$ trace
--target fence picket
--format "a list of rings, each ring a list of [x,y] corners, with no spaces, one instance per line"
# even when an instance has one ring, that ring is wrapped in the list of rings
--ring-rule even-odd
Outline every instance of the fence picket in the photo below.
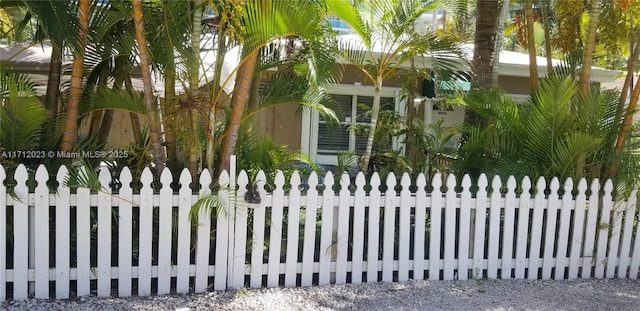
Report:
[[[364,232],[365,224],[361,223],[360,225],[354,225],[353,228],[352,263],[352,268],[351,283],[357,284],[362,283],[363,270],[364,242]],[[355,185],[356,183],[356,188],[354,196],[354,222],[361,219],[364,223],[365,218],[366,200],[366,194],[364,188],[366,181],[363,173],[360,171],[356,177]]]
[[[500,229],[500,220],[502,215],[501,192],[501,179],[496,175],[492,181],[491,199],[489,215],[489,226],[488,249],[488,255],[487,274],[488,278],[493,279],[497,278],[498,269],[499,253]]]
[[[633,280],[638,279],[638,275],[640,267],[640,226],[636,225],[633,245],[629,270],[629,278]]]
[[[607,260],[607,255],[606,251],[608,242],[609,232],[612,226],[611,221],[611,213],[614,203],[611,198],[611,194],[613,187],[611,180],[606,180],[604,187],[604,193],[602,199],[602,206],[601,217],[597,227],[597,243],[595,267],[595,278],[601,278],[605,277],[605,267]]]
[[[379,228],[381,201],[381,193],[379,189],[381,182],[378,174],[374,173],[371,178],[370,182],[371,186],[371,190],[369,194],[370,200],[367,229],[368,234],[367,247],[367,283],[378,282],[379,242],[380,235]]]
[[[319,278],[318,285],[327,285],[330,283],[331,269],[331,263],[335,248],[332,237],[333,233],[333,222],[334,218],[333,214],[334,204],[334,192],[333,188],[334,182],[334,176],[330,171],[325,175],[324,182],[324,188],[322,198],[321,235],[320,240]]]
[[[40,164],[37,169],[35,178],[38,184],[35,189],[34,208],[35,224],[34,233],[35,251],[34,255],[35,259],[35,295],[36,299],[49,299],[49,206],[49,192],[47,184],[49,177],[44,165]]]
[[[171,291],[171,280],[172,264],[171,259],[173,243],[172,238],[173,228],[172,222],[173,216],[173,212],[172,201],[173,191],[171,187],[171,183],[173,178],[169,169],[165,168],[161,174],[160,178],[161,186],[159,194],[158,231],[158,263],[157,286],[157,291],[158,295],[169,294]],[[172,241],[171,244],[167,241]]]
[[[471,191],[470,193],[471,181],[469,175],[465,174],[463,177],[461,184],[462,188],[460,210],[460,224],[458,228],[458,280],[464,280],[468,279],[470,238],[471,214]]]
[[[562,203],[560,212],[559,231],[556,238],[557,249],[554,278],[556,280],[561,280],[565,278],[565,271],[568,264],[567,250],[568,248],[569,231],[571,220],[571,213],[574,208],[575,204],[572,193],[573,189],[573,182],[571,178],[567,178],[564,185],[564,193],[562,197]]]
[[[525,176],[522,181],[522,192],[520,196],[520,203],[518,209],[518,219],[516,237],[516,254],[514,275],[516,279],[524,279],[525,275],[526,262],[529,227],[529,221],[531,200],[531,196],[530,192],[531,188],[531,182],[529,177]]]
[[[278,287],[279,284],[281,253],[281,247],[283,223],[283,211],[284,207],[283,203],[284,199],[284,175],[282,171],[278,171],[275,178],[275,185],[276,187],[273,192],[273,201],[271,211],[270,234],[268,257],[267,287]]]
[[[192,179],[188,169],[184,169],[179,177],[180,187],[178,194],[179,200],[177,227],[177,236],[178,240],[177,247],[176,287],[176,292],[181,294],[189,292],[190,266],[191,262],[190,258],[191,242],[191,222],[189,218],[189,214],[192,204],[192,191],[190,187]]]
[[[211,228],[212,216],[216,215],[217,221],[216,229],[215,260],[215,267],[214,290],[220,290],[226,288],[227,241],[228,235],[226,219],[229,213],[227,209],[228,205],[224,207],[224,198],[219,198],[223,205],[219,207],[214,204],[208,208],[201,208],[197,214],[198,220],[195,261],[196,271],[194,286],[194,292],[198,293],[206,291],[208,287],[209,269],[209,260],[211,249]],[[199,185],[198,200],[211,197],[210,183],[211,185],[211,174],[205,169],[201,174],[199,180]],[[219,179],[220,188],[228,187],[229,183],[229,177],[224,170]],[[225,193],[221,188],[220,193]]]
[[[13,225],[14,252],[13,283],[13,300],[23,300],[28,298],[28,271],[29,267],[27,258],[29,258],[29,227],[24,225],[29,223],[28,206],[28,189],[26,182],[28,178],[28,174],[25,166],[21,164],[15,169],[14,177],[16,184],[14,189],[15,199],[14,197],[13,216],[14,220]]]
[[[636,212],[637,194],[637,189],[634,189],[631,193],[628,199],[624,216],[624,230],[622,238],[622,243],[620,249],[620,257],[617,278],[627,278],[627,270],[629,266],[631,258],[630,257],[632,252],[631,245],[632,236]]]
[[[100,169],[99,178],[101,189],[98,193],[98,231],[97,244],[98,265],[96,270],[97,274],[97,295],[100,297],[109,297],[111,293],[111,246],[112,218],[111,198],[112,192],[109,184],[111,181],[111,175],[107,168],[104,167]]]
[[[598,221],[597,217],[599,209],[599,196],[600,184],[598,179],[593,179],[591,187],[591,194],[589,199],[587,215],[586,226],[584,241],[584,252],[582,256],[582,261],[581,278],[585,279],[591,277],[592,273],[592,268],[596,262],[594,255],[595,240],[597,232],[597,227]]]
[[[140,191],[140,201],[139,212],[140,216],[139,235],[140,242],[138,248],[139,248],[138,265],[138,294],[144,296],[151,294],[151,273],[152,257],[153,205],[153,190],[151,186],[153,178],[150,168],[146,167],[143,172],[141,178],[142,187]]]
[[[485,174],[481,174],[478,180],[478,186],[479,188],[476,197],[476,204],[474,217],[473,240],[473,262],[472,271],[474,279],[480,279],[484,277],[485,263],[484,265],[485,252],[486,215],[487,193],[488,180]]]
[[[91,245],[91,233],[90,229],[92,225],[91,222],[90,215],[92,208],[90,202],[91,192],[90,194],[90,189],[81,187],[76,190],[76,215],[77,219],[76,240],[76,248],[77,256],[76,260],[77,264],[77,288],[76,292],[78,297],[86,296],[90,294],[90,277],[92,272],[90,264],[91,253],[90,255]],[[86,168],[82,167],[80,171],[82,175],[86,174]]]
[[[553,266],[555,261],[554,260],[555,237],[557,220],[557,212],[558,212],[560,203],[558,194],[559,186],[559,180],[554,177],[551,181],[549,188],[550,188],[550,193],[548,197],[547,214],[545,227],[544,249],[542,267],[542,279],[547,280],[551,279]]]
[[[424,248],[425,244],[426,210],[427,205],[426,184],[426,178],[424,174],[420,173],[416,182],[417,189],[415,197],[416,202],[415,213],[414,235],[413,278],[417,280],[424,280],[425,262],[425,255]]]
[[[502,253],[501,255],[502,259],[501,271],[500,275],[501,279],[510,279],[512,275],[513,263],[513,249],[515,218],[515,212],[517,204],[516,197],[516,181],[514,176],[510,176],[507,181],[507,192],[505,195],[504,218],[503,232]]]
[[[609,247],[607,255],[606,266],[606,278],[611,278],[615,277],[616,271],[616,267],[618,264],[618,259],[620,240],[621,228],[623,219],[625,204],[624,200],[619,202],[615,202],[611,212],[613,216],[610,222],[610,233],[607,237],[609,241]]]
[[[456,199],[457,193],[455,192],[456,180],[454,174],[449,174],[446,181],[447,189],[445,197],[444,241],[443,248],[444,257],[443,278],[445,280],[453,280],[454,276],[455,262],[456,219]]]
[[[233,257],[234,262],[233,267],[233,280],[231,287],[236,289],[241,288],[244,286],[246,264],[247,242],[247,231],[249,207],[249,203],[245,202],[244,199],[249,181],[248,175],[245,171],[241,171],[237,179],[238,187],[237,193],[232,205],[233,209],[235,209],[235,213],[231,212],[235,215],[235,227]]]
[[[396,193],[394,188],[396,183],[396,179],[395,174],[392,172],[387,175],[386,185],[387,189],[385,193],[385,203],[383,211],[383,236],[382,259],[382,282],[393,282],[393,265],[395,249],[395,228],[396,200]]]
[[[539,177],[536,186],[536,193],[534,199],[534,208],[532,218],[530,243],[531,243],[529,255],[529,262],[527,275],[527,279],[533,280],[538,279],[539,271],[541,267],[541,247],[544,211],[546,203],[545,196],[546,182],[543,177]]]
[[[288,221],[286,247],[285,270],[285,287],[293,287],[296,285],[297,273],[298,251],[299,224],[300,214],[300,175],[296,170],[292,175],[290,181],[291,189],[289,193]]]
[[[132,219],[133,209],[131,203],[133,199],[133,192],[131,187],[132,177],[131,173],[128,167],[124,167],[121,172],[120,177],[120,181],[122,185],[119,191],[118,220],[118,280],[131,280],[132,276]],[[123,297],[127,297],[131,295],[131,281],[122,281],[118,283],[118,296]]]
[[[346,283],[348,254],[349,234],[349,223],[351,206],[349,202],[350,198],[350,190],[348,189],[350,182],[350,177],[345,171],[341,177],[340,183],[341,187],[339,193],[339,197],[337,213],[333,218],[337,218],[336,263],[336,267],[335,284],[342,284]]]
[[[429,246],[429,280],[440,280],[440,274],[441,228],[442,202],[442,194],[441,190],[442,182],[442,176],[440,173],[436,173],[433,178],[432,183],[433,189],[431,195],[430,217]]]
[[[583,177],[578,184],[578,192],[576,196],[575,202],[574,223],[571,242],[570,240],[570,251],[569,266],[568,279],[577,279],[579,268],[581,264],[579,260],[580,256],[580,251],[583,245],[586,202],[586,198],[587,182]]]
[[[262,287],[263,266],[264,260],[264,236],[265,232],[266,202],[266,192],[264,188],[266,181],[266,177],[263,171],[259,171],[256,177],[256,184],[259,195],[262,198],[260,206],[254,209],[253,220],[253,229],[251,257],[251,265],[250,288],[258,288]]]
[[[410,206],[411,193],[409,188],[412,183],[408,174],[404,173],[401,180],[402,189],[400,195],[399,218],[398,237],[399,235],[398,244],[398,281],[403,282],[408,280],[410,267],[409,268],[410,238],[410,230],[411,204]]]
[[[6,301],[6,278],[7,264],[6,260],[7,256],[6,252],[7,250],[6,246],[7,236],[7,227],[5,224],[7,224],[7,210],[6,187],[4,184],[6,177],[6,172],[3,166],[0,163],[0,224],[3,224],[0,228],[0,298],[0,302]]]
[[[316,219],[318,207],[318,191],[317,193],[318,178],[315,172],[311,172],[307,182],[308,184],[308,188],[306,193],[304,234],[303,247],[302,264],[301,285],[305,287],[312,285],[314,270],[314,258],[316,242]]]

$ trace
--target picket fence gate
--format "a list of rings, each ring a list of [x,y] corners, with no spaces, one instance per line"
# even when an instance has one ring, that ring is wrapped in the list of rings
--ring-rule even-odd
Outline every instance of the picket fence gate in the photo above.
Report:
[[[411,279],[449,280],[474,278],[561,279],[592,278],[637,278],[640,265],[640,228],[637,224],[636,191],[625,201],[612,201],[613,184],[607,180],[602,190],[597,179],[589,185],[582,178],[575,189],[571,179],[566,180],[563,189],[556,177],[548,183],[541,177],[533,189],[529,178],[524,178],[519,185],[512,176],[504,185],[497,176],[490,184],[483,174],[477,182],[478,190],[472,196],[470,176],[464,176],[459,186],[454,175],[449,175],[443,186],[443,177],[437,173],[431,184],[433,190],[427,193],[427,180],[422,174],[415,181],[415,192],[409,191],[413,181],[405,173],[398,186],[396,176],[390,174],[381,193],[381,179],[374,173],[367,190],[364,176],[359,174],[352,185],[348,175],[342,175],[335,186],[333,174],[327,173],[322,180],[313,172],[304,184],[298,172],[292,175],[286,193],[284,175],[279,171],[275,178],[275,190],[268,194],[262,181],[257,183],[261,204],[246,204],[244,197],[249,181],[245,172],[221,175],[219,185],[237,185],[237,193],[222,186],[217,197],[224,207],[216,213],[201,212],[196,223],[189,219],[190,208],[200,198],[210,196],[211,179],[206,171],[199,178],[201,190],[195,195],[189,187],[191,177],[186,169],[179,177],[180,187],[176,192],[171,188],[172,174],[167,168],[162,174],[160,191],[153,193],[151,172],[148,168],[141,175],[142,189],[135,194],[131,187],[132,175],[126,167],[120,175],[121,187],[115,195],[110,192],[111,173],[104,168],[98,173],[103,192],[80,188],[73,191],[63,183],[68,171],[63,166],[57,173],[58,188],[54,193],[47,187],[48,173],[42,165],[35,172],[36,188],[29,193],[27,169],[21,164],[15,172],[13,193],[9,195],[4,182],[0,183],[0,301],[32,297],[64,299],[89,295],[120,296],[198,292],[245,287],[305,286],[348,283],[405,281]],[[7,177],[4,168],[0,167],[0,182]],[[255,180],[266,180],[262,171]]]

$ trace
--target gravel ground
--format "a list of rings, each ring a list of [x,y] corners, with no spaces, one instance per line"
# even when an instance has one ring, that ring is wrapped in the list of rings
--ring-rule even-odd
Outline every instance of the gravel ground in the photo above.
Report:
[[[124,298],[100,298],[92,297],[79,300],[56,301],[40,300],[20,301],[0,304],[0,309],[9,310],[88,310],[92,311],[107,310],[174,310],[178,311],[195,310],[617,310],[640,310],[640,281],[624,280],[533,281],[518,280],[473,280],[469,281],[412,281],[404,283],[382,283],[355,285],[340,285],[305,288],[286,288],[213,292],[198,294]]]

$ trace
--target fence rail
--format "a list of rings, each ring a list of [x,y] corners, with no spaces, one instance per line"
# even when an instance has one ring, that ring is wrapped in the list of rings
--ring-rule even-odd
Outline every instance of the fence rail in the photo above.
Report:
[[[449,280],[474,278],[563,279],[588,278],[638,278],[640,265],[640,231],[636,207],[636,191],[625,201],[614,202],[612,198],[613,184],[608,180],[603,186],[596,180],[589,185],[583,178],[575,186],[571,178],[561,185],[558,179],[539,179],[534,186],[527,177],[519,183],[512,177],[504,183],[496,176],[490,183],[483,174],[477,182],[477,191],[471,192],[471,179],[465,175],[459,183],[452,174],[445,179],[436,174],[429,186],[423,175],[412,181],[407,174],[398,179],[391,173],[383,183],[376,174],[367,182],[362,174],[352,181],[347,174],[336,178],[329,172],[322,180],[313,172],[304,182],[296,172],[287,182],[281,171],[276,175],[273,192],[266,192],[264,183],[256,183],[261,203],[246,203],[244,198],[249,182],[246,172],[221,175],[219,184],[238,187],[222,187],[216,197],[221,207],[212,213],[202,208],[196,220],[190,217],[191,208],[199,198],[210,197],[211,178],[205,173],[199,177],[200,191],[195,195],[189,187],[191,176],[184,170],[179,177],[180,189],[171,189],[173,177],[168,169],[161,175],[159,190],[153,191],[151,170],[145,169],[140,179],[143,187],[135,193],[130,184],[133,179],[127,167],[119,177],[122,186],[113,194],[109,185],[113,176],[104,168],[98,174],[103,191],[92,191],[86,188],[70,189],[63,181],[68,172],[63,166],[57,173],[57,190],[48,189],[49,174],[42,165],[35,173],[36,186],[29,187],[27,169],[20,164],[14,175],[15,186],[8,192],[5,171],[0,165],[0,301],[30,297],[63,299],[88,295],[121,296],[197,292],[245,287],[305,286],[348,283],[405,281],[411,279]],[[266,180],[261,172],[256,180]]]

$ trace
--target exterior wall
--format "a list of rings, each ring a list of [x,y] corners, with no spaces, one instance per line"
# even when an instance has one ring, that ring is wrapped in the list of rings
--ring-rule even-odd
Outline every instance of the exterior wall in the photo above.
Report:
[[[107,140],[107,146],[115,148],[128,145],[135,141],[132,129],[130,114],[128,111],[124,111],[116,110],[112,126],[112,129]],[[78,131],[79,135],[89,135],[91,115],[89,115],[82,120]],[[146,127],[146,118],[140,115],[139,119],[141,123],[141,128]]]
[[[271,136],[276,143],[287,145],[290,150],[295,151],[299,151],[301,147],[302,119],[300,107],[293,105],[282,105],[266,109],[259,113],[257,120],[257,126],[263,135]]]

